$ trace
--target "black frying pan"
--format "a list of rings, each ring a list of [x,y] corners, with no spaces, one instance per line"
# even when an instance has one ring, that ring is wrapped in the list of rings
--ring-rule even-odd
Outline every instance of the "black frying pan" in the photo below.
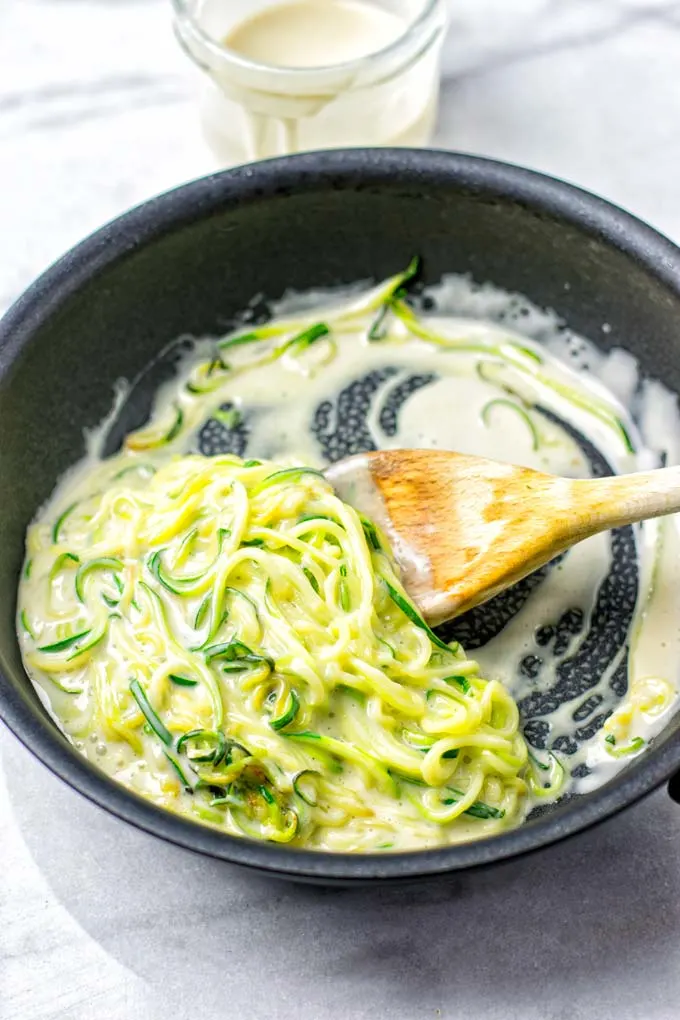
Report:
[[[113,450],[122,433],[144,421],[153,391],[168,368],[158,353],[182,334],[222,333],[256,293],[274,300],[287,290],[325,287],[369,277],[381,279],[401,269],[416,251],[424,257],[425,281],[434,282],[445,272],[465,272],[555,310],[575,330],[608,346],[623,346],[638,358],[642,370],[680,392],[680,249],[628,214],[566,184],[518,168],[471,157],[429,151],[357,150],[306,154],[237,169],[197,181],[139,207],[90,237],[43,275],[15,305],[0,326],[0,712],[12,731],[52,770],[92,800],[143,829],[188,848],[272,874],[327,883],[411,879],[482,866],[536,850],[605,819],[669,779],[671,795],[680,802],[680,719],[676,716],[647,751],[608,784],[588,796],[567,799],[516,830],[485,841],[431,851],[369,856],[315,853],[234,838],[164,812],[110,780],[75,752],[45,714],[23,671],[14,630],[15,594],[26,525],[59,476],[83,451],[83,427],[97,423],[110,408],[114,381],[121,377],[139,380],[108,440]],[[581,704],[598,677],[597,669],[620,650],[636,593],[637,577],[632,536],[623,529],[612,537],[612,555],[619,569],[605,581],[585,645],[590,653],[566,664],[550,697]],[[483,611],[458,621],[455,628],[470,648],[481,645],[507,621],[542,578],[535,576]],[[547,746],[544,704],[528,696],[521,704],[525,733],[536,746]],[[562,754],[599,724],[595,706],[567,735]],[[552,651],[560,634],[585,625],[577,614],[556,623]],[[209,452],[241,440],[207,430]],[[595,450],[589,454],[595,474],[609,471]]]

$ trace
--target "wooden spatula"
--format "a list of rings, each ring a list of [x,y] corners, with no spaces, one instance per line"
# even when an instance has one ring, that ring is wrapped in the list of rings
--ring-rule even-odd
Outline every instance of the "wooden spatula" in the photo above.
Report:
[[[435,626],[496,595],[572,545],[596,533],[641,520],[680,511],[680,466],[595,480],[572,480],[543,474],[533,470],[452,452],[420,450],[392,450],[351,456],[325,471],[340,497],[372,518],[384,529],[401,568],[403,584],[427,620]]]

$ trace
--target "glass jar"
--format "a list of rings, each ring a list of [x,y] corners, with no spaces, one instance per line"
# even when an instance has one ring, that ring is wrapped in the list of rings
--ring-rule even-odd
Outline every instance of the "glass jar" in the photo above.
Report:
[[[420,146],[428,143],[435,123],[439,91],[439,60],[447,19],[446,0],[366,0],[403,23],[383,47],[355,60],[315,67],[287,67],[255,62],[229,47],[227,40],[239,23],[275,5],[270,0],[174,0],[176,34],[185,51],[204,72],[200,115],[205,136],[221,165],[226,166],[299,151],[348,146]]]

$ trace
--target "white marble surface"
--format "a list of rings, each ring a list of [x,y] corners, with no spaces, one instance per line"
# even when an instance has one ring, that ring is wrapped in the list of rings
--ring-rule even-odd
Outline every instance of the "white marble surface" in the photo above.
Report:
[[[680,1016],[680,812],[662,792],[600,829],[519,865],[476,878],[412,891],[334,892],[270,883],[171,848],[116,822],[57,782],[4,730],[0,734],[4,779],[0,776],[0,1020],[146,1020],[235,1017],[250,1020],[549,1020],[672,1020]],[[198,137],[190,72],[169,31],[169,0],[3,0],[0,11],[0,305],[5,306],[47,263],[88,231],[139,200],[213,167]],[[439,144],[517,161],[563,176],[618,201],[680,240],[680,3],[669,0],[451,0],[453,23],[446,46]]]

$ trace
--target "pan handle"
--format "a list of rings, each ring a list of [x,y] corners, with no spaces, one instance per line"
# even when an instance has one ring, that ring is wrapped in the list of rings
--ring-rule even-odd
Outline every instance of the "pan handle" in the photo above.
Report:
[[[677,771],[670,779],[668,783],[668,794],[675,803],[680,805],[680,771]]]

